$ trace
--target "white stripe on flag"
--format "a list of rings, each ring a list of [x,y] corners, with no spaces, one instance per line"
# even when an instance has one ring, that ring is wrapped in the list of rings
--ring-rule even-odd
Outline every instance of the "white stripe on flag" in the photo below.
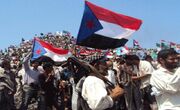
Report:
[[[65,61],[71,56],[73,55],[69,52],[67,53],[69,54],[58,54],[51,51],[45,48],[44,48],[47,52],[48,53],[44,54],[45,56],[49,57],[53,60],[57,62]]]
[[[129,38],[131,34],[135,32],[135,30],[127,29],[128,28],[123,28],[120,26],[116,24],[110,23],[105,21],[99,20],[101,24],[103,27],[103,29],[96,32],[94,33],[97,34],[104,36],[113,38],[118,39],[122,39],[123,38],[128,39]]]

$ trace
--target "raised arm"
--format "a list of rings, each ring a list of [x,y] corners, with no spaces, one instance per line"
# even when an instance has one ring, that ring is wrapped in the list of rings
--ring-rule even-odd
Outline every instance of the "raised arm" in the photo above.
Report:
[[[30,64],[29,63],[31,62],[29,62],[32,52],[29,52],[27,56],[24,58],[23,62],[23,66],[25,70],[25,72],[30,70]]]

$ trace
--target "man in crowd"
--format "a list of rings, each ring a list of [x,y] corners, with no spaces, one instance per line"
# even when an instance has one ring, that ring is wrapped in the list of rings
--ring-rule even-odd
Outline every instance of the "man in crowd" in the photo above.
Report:
[[[156,109],[156,104],[154,96],[151,95],[151,88],[149,80],[150,81],[151,74],[154,70],[154,69],[151,64],[147,61],[140,60],[138,56],[134,55],[127,55],[125,58],[127,66],[128,65],[133,65],[137,70],[135,71],[136,75],[137,76],[133,75],[132,76],[132,80],[136,81],[140,81],[140,91],[142,95],[142,104],[141,102],[140,102],[142,106],[141,105],[141,109],[145,109],[147,110],[152,109]],[[141,96],[139,96],[138,95],[137,99],[141,100],[141,99],[138,98],[141,98]],[[128,72],[125,70],[127,73],[131,73],[133,72]]]
[[[47,110],[45,109],[52,110],[54,106],[57,110],[65,109],[62,107],[61,106],[59,102],[58,104],[58,98],[57,94],[59,90],[55,85],[54,82],[55,84],[56,79],[55,74],[53,70],[53,66],[52,64],[47,62],[48,63],[46,63],[43,65],[44,73],[40,75],[39,76],[39,80],[41,91],[45,93],[43,94],[41,94],[41,105],[40,103],[41,108],[45,108],[43,109]]]
[[[149,62],[153,67],[155,69],[157,69],[157,64],[158,66],[157,61],[156,63],[150,55],[146,55],[145,60]]]
[[[31,54],[31,52],[26,56],[28,57],[25,57],[23,61],[23,65],[25,72],[26,73],[22,76],[23,90],[23,97],[22,101],[23,99],[21,106],[21,110],[26,110],[28,109],[28,105],[29,105],[32,98],[36,98],[37,96],[38,91],[39,89],[38,85],[39,81],[38,80],[38,76],[41,74],[38,68],[39,64],[40,63],[34,60],[35,61],[31,61],[31,66],[29,65],[32,52]]]
[[[3,68],[0,68],[0,109],[3,110],[11,110],[16,109],[15,107],[14,100],[14,96],[16,89],[15,73],[14,73],[11,71],[10,60],[6,59],[3,59],[1,67]]]
[[[158,106],[158,109],[161,110],[180,110],[180,67],[178,67],[178,60],[176,51],[173,49],[164,49],[166,50],[161,50],[158,54],[158,62],[160,63],[160,67],[155,71],[153,72],[151,77],[150,82],[151,83],[153,92],[151,93],[154,94],[156,97],[157,102]]]
[[[85,78],[82,89],[82,94],[81,94],[84,99],[87,103],[90,109],[95,110],[113,109],[115,108],[112,108],[116,101],[117,99],[118,101],[119,97],[123,95],[124,91],[122,88],[117,85],[114,89],[111,90],[111,92],[108,92],[106,86],[107,82],[99,77],[98,77],[95,75],[92,74],[98,74],[95,72],[99,72],[102,76],[108,75],[107,74],[108,67],[106,62],[104,61],[100,61],[101,60],[91,63],[94,66],[90,66],[91,70],[92,70],[90,74]],[[96,71],[97,70],[99,71]]]
[[[116,77],[114,73],[115,73],[113,69],[113,62],[111,60],[107,60],[109,61],[106,61],[108,68],[108,75],[106,76],[108,80],[114,84],[114,85],[118,84],[116,82],[116,78],[114,77]]]

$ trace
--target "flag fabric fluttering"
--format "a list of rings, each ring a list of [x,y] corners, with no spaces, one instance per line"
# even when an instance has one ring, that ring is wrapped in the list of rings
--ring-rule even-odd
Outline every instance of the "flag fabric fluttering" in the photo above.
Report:
[[[106,51],[106,57],[110,59],[114,58],[113,52],[108,51],[107,53]]]
[[[161,49],[166,49],[170,48],[169,44],[167,44],[169,43],[164,40],[161,40]]]
[[[176,44],[176,48],[175,49],[177,52],[178,53],[180,54],[180,44]]]
[[[116,54],[120,56],[120,55],[124,55],[129,54],[129,48],[126,46],[122,46],[124,47],[120,47],[116,49]]]
[[[77,40],[77,45],[100,49],[113,49],[119,47],[124,46],[128,40],[131,34],[139,29],[142,23],[142,21],[136,18],[130,17],[125,15],[119,14],[109,10],[95,5],[87,1],[85,1],[85,8],[78,35]]]
[[[156,47],[160,48],[161,46],[161,44],[160,43],[156,43]]]
[[[67,31],[63,30],[61,35],[63,36],[67,36],[70,37],[71,35],[71,33]]]
[[[161,49],[161,43],[156,43],[156,47],[159,52]]]
[[[133,48],[141,48],[138,41],[133,39]]]
[[[58,62],[65,61],[72,55],[70,51],[69,53],[69,50],[65,50],[63,49],[57,48],[48,43],[37,38],[35,38],[34,41],[32,52],[33,53],[32,56],[32,60],[38,59],[39,58],[43,56],[45,56],[51,58],[53,61]]]
[[[169,42],[170,46],[170,48],[176,48],[176,43],[173,42]]]
[[[26,40],[23,38],[22,37],[21,42],[24,42]]]

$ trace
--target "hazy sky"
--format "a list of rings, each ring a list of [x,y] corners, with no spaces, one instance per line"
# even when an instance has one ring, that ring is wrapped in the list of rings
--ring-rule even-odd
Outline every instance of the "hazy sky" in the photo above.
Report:
[[[84,9],[84,0],[3,0],[0,4],[0,49],[4,49],[10,45],[18,45],[20,42],[22,37],[27,40],[33,38],[35,34],[40,34],[41,32],[45,33],[66,30],[72,33],[73,36],[77,36]],[[87,0],[90,2],[108,9],[119,13],[141,19],[143,23],[141,27],[138,31],[134,33],[130,39],[127,44],[128,46],[132,46],[132,39],[138,40],[141,46],[147,48],[155,47],[155,43],[161,40],[171,41],[176,43],[180,43],[180,0]]]

